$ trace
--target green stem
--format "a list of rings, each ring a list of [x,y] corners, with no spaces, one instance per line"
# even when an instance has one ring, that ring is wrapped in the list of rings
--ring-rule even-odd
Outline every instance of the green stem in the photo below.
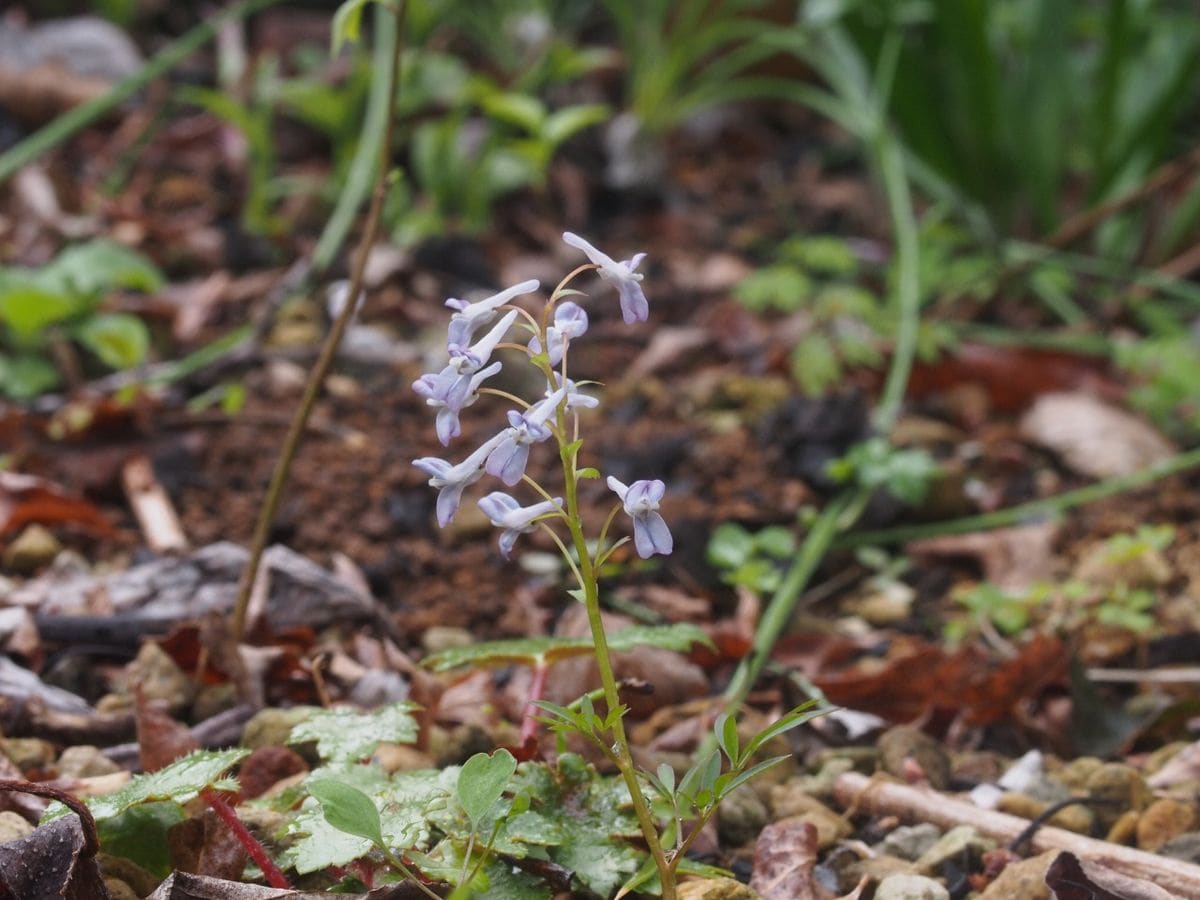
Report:
[[[675,900],[676,894],[674,875],[661,844],[656,823],[639,784],[621,713],[621,703],[601,614],[597,579],[582,527],[579,511],[575,458],[576,448],[568,452],[567,445],[560,443],[565,482],[564,489],[568,527],[578,556],[586,612],[594,644],[595,656],[607,706],[613,717],[612,732],[616,762],[630,794],[636,817],[661,879],[663,900]],[[562,432],[565,418],[560,409],[559,426]]]
[[[385,78],[374,78],[356,152],[334,208],[313,251],[313,269],[318,274],[327,270],[337,256],[372,185],[373,177],[381,166],[387,166],[387,159],[381,156],[384,132],[389,126],[389,112],[395,105],[395,84]],[[388,5],[380,3],[375,10],[374,50],[372,70],[377,73],[387,71],[390,62],[398,53],[399,29],[397,19]]]
[[[137,72],[119,82],[104,94],[69,110],[0,155],[0,185],[12,177],[16,172],[124,102],[151,82],[165,74],[209,41],[225,24],[253,14],[273,4],[279,0],[243,0],[196,26],[162,49]]]
[[[865,545],[892,544],[945,535],[960,534],[1023,524],[1148,485],[1163,478],[1200,466],[1200,448],[1195,448],[1133,473],[1099,482],[1054,496],[1009,507],[988,513],[940,522],[861,532],[843,535],[834,541],[834,547],[847,548]]]
[[[395,127],[395,104],[389,104],[380,157],[383,162],[377,170],[372,201],[357,251],[345,303],[323,345],[305,386],[304,394],[290,424],[258,517],[247,564],[241,580],[234,607],[231,628],[235,642],[240,641],[244,633],[249,599],[274,518],[283,494],[292,463],[313,407],[346,330],[355,313],[362,290],[368,256],[377,234],[387,190],[387,175]],[[389,95],[394,95],[399,82],[402,45],[398,40],[386,75]],[[404,6],[403,2],[391,9],[399,29],[403,20]]]

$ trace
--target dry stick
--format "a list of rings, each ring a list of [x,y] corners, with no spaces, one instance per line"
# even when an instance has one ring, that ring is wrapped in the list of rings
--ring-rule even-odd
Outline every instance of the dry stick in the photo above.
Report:
[[[932,790],[917,788],[851,772],[839,776],[834,783],[834,796],[843,807],[879,816],[892,815],[911,821],[927,822],[943,828],[966,824],[981,834],[1006,844],[1019,836],[1031,823],[1026,819],[978,807],[971,803]],[[1130,876],[1150,881],[1179,896],[1200,900],[1200,866],[1088,837],[1054,827],[1042,827],[1030,840],[1031,853],[1038,854],[1051,850],[1067,851]]]
[[[395,104],[391,103],[389,109],[371,203],[361,240],[359,244],[345,303],[327,337],[306,384],[304,394],[287,433],[260,511],[246,568],[241,580],[233,614],[232,631],[235,642],[240,641],[243,635],[250,596],[276,511],[281,500],[291,465],[316,399],[350,321],[356,312],[370,250],[376,236],[386,195],[390,160],[395,128]],[[403,43],[402,35],[398,38],[388,74],[388,94],[393,96],[398,85]],[[403,27],[404,0],[400,1],[394,9],[398,30]]]
[[[1200,144],[1184,155],[1168,161],[1153,172],[1140,184],[1125,194],[1073,216],[1042,241],[1043,245],[1058,249],[1064,248],[1078,240],[1104,221],[1194,172],[1200,165]]]

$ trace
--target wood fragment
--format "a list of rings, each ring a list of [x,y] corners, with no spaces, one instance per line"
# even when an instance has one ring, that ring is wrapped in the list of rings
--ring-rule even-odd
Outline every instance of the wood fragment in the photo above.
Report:
[[[155,475],[149,458],[142,453],[128,460],[122,468],[122,483],[128,499],[149,548],[159,554],[187,551],[188,543],[178,516],[168,495]]]
[[[922,789],[850,772],[837,777],[834,786],[835,799],[844,807],[877,815],[893,815],[909,821],[926,822],[945,828],[968,824],[982,835],[1004,843],[1012,842],[1030,823],[1022,818],[978,807],[967,801],[927,789]],[[1054,827],[1045,826],[1038,830],[1030,843],[1030,855],[1052,850],[1063,850],[1135,878],[1147,880],[1181,897],[1200,900],[1200,866],[1193,864],[1092,838]]]

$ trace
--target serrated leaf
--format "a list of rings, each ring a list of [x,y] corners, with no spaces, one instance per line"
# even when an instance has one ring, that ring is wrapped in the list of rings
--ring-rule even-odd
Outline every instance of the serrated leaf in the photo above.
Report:
[[[288,739],[289,745],[314,741],[322,759],[332,762],[349,762],[367,758],[375,751],[380,742],[413,743],[418,737],[418,725],[411,712],[419,707],[414,703],[403,701],[368,712],[342,708],[315,711],[309,718],[293,727]]]
[[[188,816],[179,804],[171,801],[141,803],[128,809],[116,816],[97,821],[97,831],[104,853],[130,860],[155,875],[165,878],[171,871],[172,866],[167,831]]]
[[[112,369],[126,369],[134,367],[143,361],[149,348],[150,339],[149,332],[144,322],[136,316],[124,313],[109,313],[89,316],[75,331],[76,337],[103,362]]]
[[[147,802],[168,800],[182,805],[194,799],[206,788],[221,790],[236,790],[236,781],[221,776],[248,755],[251,751],[242,747],[218,751],[196,751],[155,772],[136,776],[125,786],[112,794],[88,799],[88,807],[97,821],[113,818],[131,808]],[[43,821],[55,818],[67,812],[66,807],[56,803],[48,809]]]
[[[318,802],[327,821],[339,830],[368,840],[379,847],[383,845],[381,820],[379,812],[371,798],[353,786],[331,778],[327,778],[308,783],[308,791]]]
[[[475,754],[464,763],[459,773],[456,787],[458,798],[473,827],[478,828],[480,822],[501,797],[517,766],[516,758],[507,750],[502,748],[489,755],[485,753]]]
[[[532,666],[546,666],[571,657],[590,655],[595,652],[591,639],[576,638],[538,637],[487,642],[449,649],[424,658],[422,665],[439,672],[470,665],[475,666],[496,666],[518,664]],[[667,626],[634,626],[613,634],[609,639],[609,649],[618,652],[629,651],[638,646],[648,645],[681,652],[687,651],[693,644],[700,643],[711,646],[711,641],[706,633],[696,626],[684,623]]]

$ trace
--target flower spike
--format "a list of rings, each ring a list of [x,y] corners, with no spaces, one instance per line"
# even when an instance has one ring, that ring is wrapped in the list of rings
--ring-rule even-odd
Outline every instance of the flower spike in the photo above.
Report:
[[[648,303],[640,284],[644,276],[635,271],[645,257],[646,253],[638,253],[628,260],[617,262],[581,237],[570,232],[565,232],[562,239],[569,245],[583,251],[597,268],[601,278],[615,285],[618,291],[623,320],[627,324],[647,321],[649,313]]]
[[[534,278],[520,283],[488,298],[472,303],[457,299],[448,299],[445,305],[456,310],[451,316],[448,332],[447,345],[465,346],[469,344],[478,328],[489,323],[494,319],[498,309],[518,296],[534,292],[540,288],[540,282]]]

